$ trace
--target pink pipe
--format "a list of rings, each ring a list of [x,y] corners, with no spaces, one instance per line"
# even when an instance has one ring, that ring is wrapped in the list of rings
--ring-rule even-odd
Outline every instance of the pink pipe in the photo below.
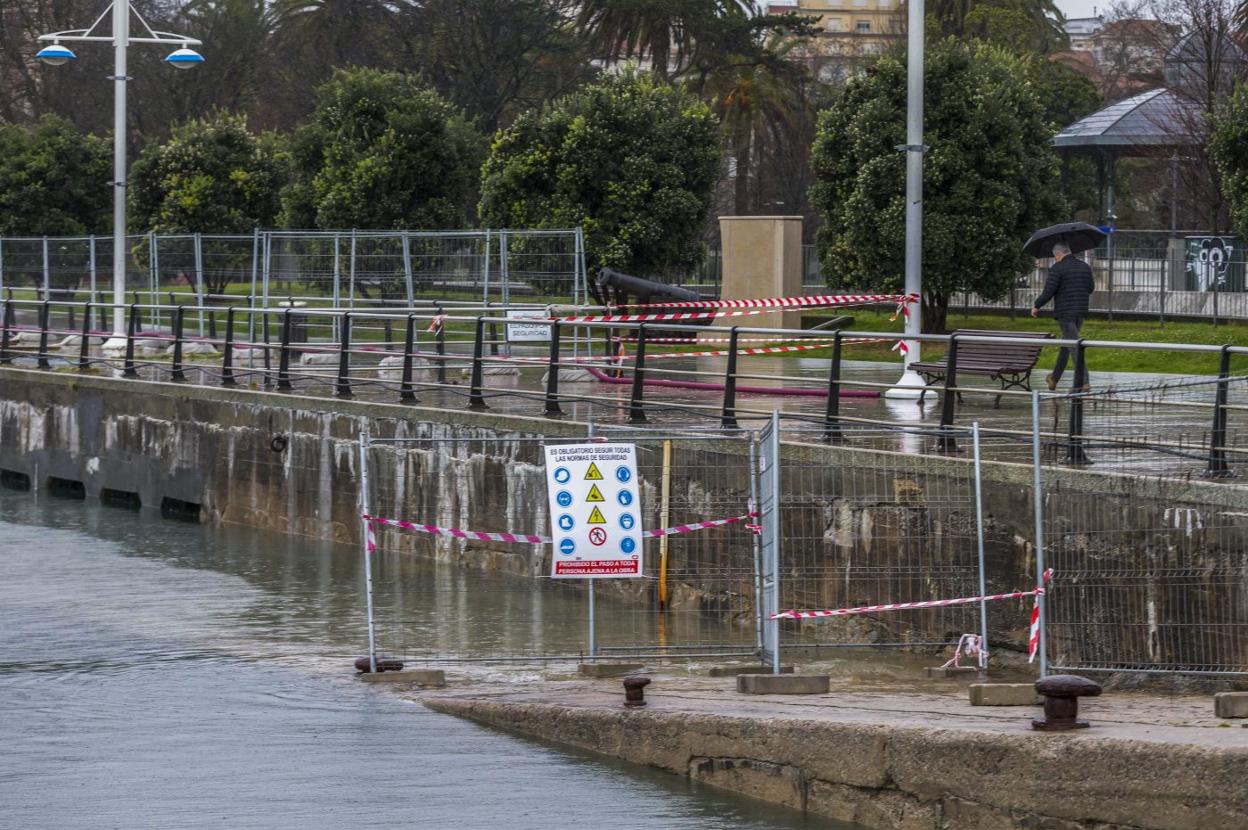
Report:
[[[737,385],[736,390],[741,393],[752,394],[787,396],[828,397],[825,389],[812,389],[793,387],[761,387]],[[723,391],[724,385],[707,382],[664,379],[643,379],[643,385],[704,391]],[[633,382],[631,377],[615,378],[592,366],[582,366],[599,381],[618,385],[629,384]],[[839,396],[845,398],[880,398],[880,392],[873,390],[842,390]]]

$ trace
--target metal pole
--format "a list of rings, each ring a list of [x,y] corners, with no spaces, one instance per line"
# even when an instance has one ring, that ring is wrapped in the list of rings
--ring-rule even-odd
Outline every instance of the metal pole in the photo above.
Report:
[[[97,271],[96,248],[96,239],[94,235],[89,236],[89,260],[88,264],[89,280],[89,294],[88,303],[97,303]],[[92,307],[88,305],[85,313],[90,316]]]
[[[771,547],[772,561],[770,565],[770,572],[772,576],[772,588],[775,598],[775,609],[777,612],[780,595],[780,560],[781,530],[779,525],[780,511],[781,478],[780,443],[780,414],[778,410],[773,410],[772,414],[769,446],[767,452],[771,459],[768,474],[772,476],[771,491],[773,495],[771,506],[773,514],[769,519],[773,526],[773,543]],[[774,618],[771,622],[773,628],[772,633],[774,647],[772,651],[772,674],[780,674],[781,653],[780,622]],[[920,6],[923,0],[918,0]]]
[[[405,230],[402,233],[402,251],[405,279],[406,296],[407,302],[409,308],[414,305],[414,296],[413,273],[410,246],[410,239],[409,232]]]
[[[203,309],[205,302],[204,277],[202,243],[202,234],[197,232],[194,236],[194,263],[196,283],[197,302],[200,307],[198,314],[199,336],[203,337],[205,333],[205,317]]]
[[[359,454],[361,475],[359,503],[360,507],[366,589],[367,626],[370,673],[377,672],[373,592],[373,585],[370,548],[371,530],[370,522],[362,517],[370,513],[368,466],[369,433],[366,425],[361,428],[359,447]]]
[[[762,568],[761,563],[761,533],[752,533],[752,544],[754,576],[755,637],[757,653],[762,655],[764,647],[764,627],[766,623],[764,613]],[[749,450],[750,512],[760,512],[758,479],[759,471],[758,454],[758,434],[753,432],[750,436]],[[752,520],[761,526],[762,516],[755,516]]]
[[[1041,468],[1040,393],[1032,391],[1032,434],[1034,530],[1035,542],[1036,585],[1042,585],[1045,568],[1043,502]],[[1047,676],[1047,647],[1045,629],[1046,617],[1045,596],[1041,595],[1036,598],[1039,610],[1039,669],[1040,677]]]
[[[595,604],[595,581],[592,577],[588,579],[588,630],[587,634],[588,642],[588,656],[592,659],[596,658],[597,652]],[[595,438],[593,421],[589,419],[586,429],[587,438],[591,439]],[[506,248],[504,240],[501,250],[505,252]]]
[[[253,232],[251,282],[248,300],[248,307],[253,310],[248,315],[248,344],[255,343],[255,320],[256,294],[261,255],[261,237],[259,228],[255,228]]]
[[[925,0],[911,0],[908,7],[907,112],[906,143],[906,197],[905,292],[922,296],[922,257],[923,221],[922,198],[923,194],[924,42]],[[907,319],[905,329],[907,334],[919,334],[922,330],[922,305],[918,302]],[[919,341],[911,340],[904,365],[919,361],[921,346]]]
[[[349,261],[348,264],[348,299],[347,297],[348,308],[354,309],[355,278],[356,274],[357,238],[355,229],[351,229]]]
[[[986,596],[987,592],[985,566],[985,544],[982,499],[982,476],[979,423],[975,421],[972,425],[972,433],[974,468],[974,482],[977,542],[977,554],[980,597]],[[986,600],[980,600],[980,628],[981,646],[978,659],[981,674],[987,671],[988,622]]]
[[[46,301],[50,299],[50,272],[49,249],[48,239],[45,235],[42,239],[42,279],[43,295],[42,299]]]
[[[116,0],[113,5],[112,21],[113,25],[114,73],[111,79],[115,83],[114,108],[114,159],[113,182],[114,186],[113,259],[114,299],[113,336],[105,346],[115,349],[123,345],[121,340],[126,334],[125,312],[126,262],[126,190],[127,168],[126,146],[127,68],[127,50],[129,39],[130,0]]]

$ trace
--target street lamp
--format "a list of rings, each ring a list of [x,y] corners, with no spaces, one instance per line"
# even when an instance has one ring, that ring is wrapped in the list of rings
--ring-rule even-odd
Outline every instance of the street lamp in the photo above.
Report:
[[[113,272],[114,294],[113,335],[104,345],[104,350],[124,349],[125,328],[126,206],[127,163],[126,158],[126,120],[127,47],[133,43],[168,45],[178,47],[164,60],[179,69],[191,68],[203,62],[203,57],[190,47],[201,45],[201,41],[178,34],[153,30],[127,0],[114,0],[87,29],[63,31],[40,36],[37,40],[51,43],[39,51],[35,57],[49,65],[58,66],[76,59],[76,54],[61,42],[96,42],[111,43],[114,48],[114,74],[108,78],[115,82],[114,113],[114,231]],[[132,13],[141,24],[147,35],[138,37],[130,37],[130,17]],[[112,34],[96,33],[111,12]]]

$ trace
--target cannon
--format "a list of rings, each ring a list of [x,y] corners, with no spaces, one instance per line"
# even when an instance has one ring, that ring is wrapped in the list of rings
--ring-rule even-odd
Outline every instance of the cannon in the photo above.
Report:
[[[610,268],[602,268],[590,288],[596,302],[603,306],[621,307],[633,305],[651,306],[643,310],[648,314],[663,314],[692,310],[662,305],[666,300],[674,303],[703,300],[702,296],[695,291],[620,272]],[[697,337],[690,331],[663,331],[647,328],[651,335],[686,338],[692,341]],[[682,325],[708,325],[712,320],[708,318],[681,321]]]

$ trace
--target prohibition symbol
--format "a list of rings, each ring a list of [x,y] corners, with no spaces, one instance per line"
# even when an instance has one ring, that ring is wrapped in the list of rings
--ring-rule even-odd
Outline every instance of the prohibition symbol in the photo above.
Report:
[[[606,521],[598,507],[595,505],[587,521],[587,524],[606,524]]]
[[[607,535],[605,530],[600,527],[595,527],[590,530],[588,537],[590,542],[596,546],[601,546],[605,544],[607,540]]]
[[[601,492],[596,484],[592,485],[588,494],[586,497],[586,502],[592,503],[597,502],[604,502],[605,500]]]
[[[589,467],[585,475],[584,480],[593,481],[599,481],[604,479],[595,462],[591,462]]]

